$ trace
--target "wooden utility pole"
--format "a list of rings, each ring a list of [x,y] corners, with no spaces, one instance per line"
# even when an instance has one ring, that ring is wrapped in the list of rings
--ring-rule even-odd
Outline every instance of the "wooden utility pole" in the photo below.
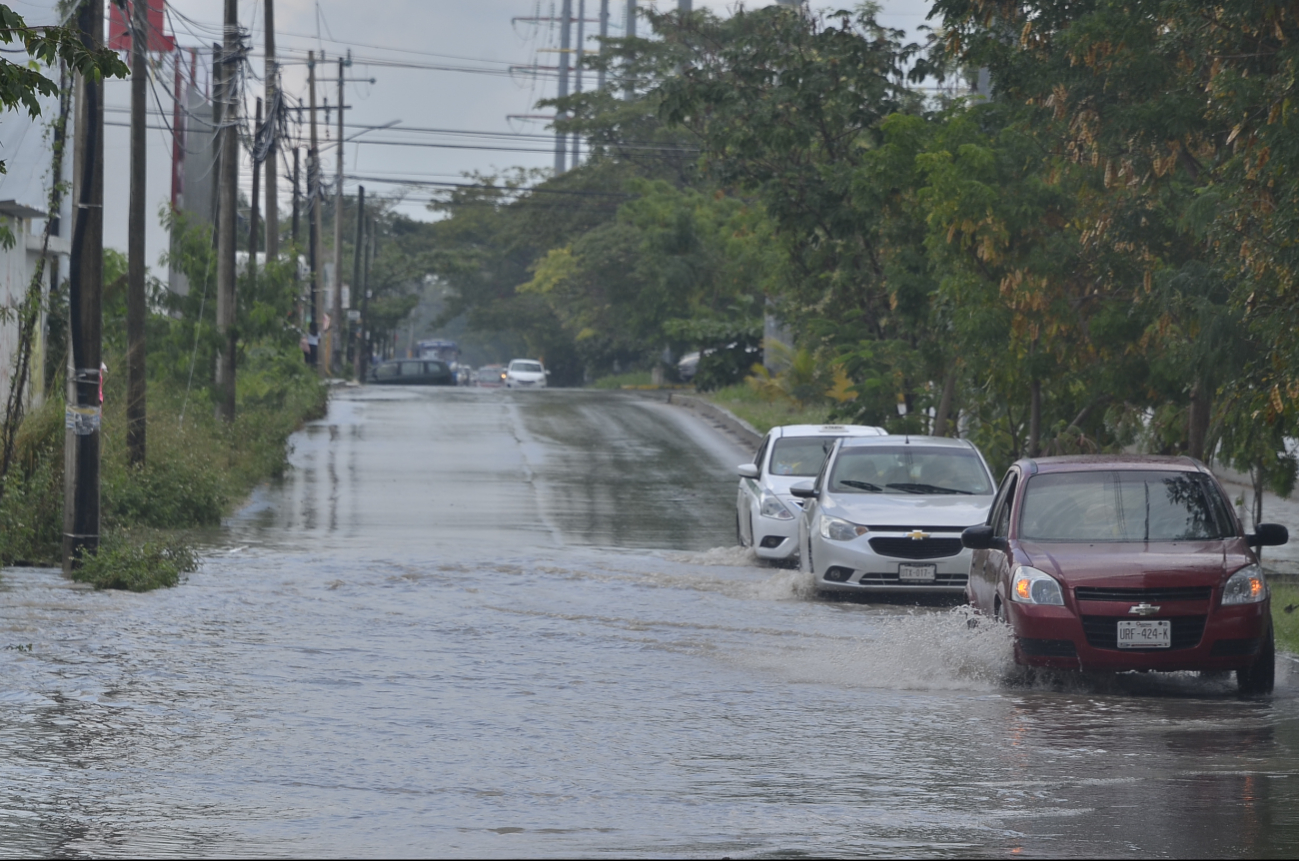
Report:
[[[78,566],[83,556],[96,554],[100,542],[100,424],[102,405],[100,397],[102,320],[101,309],[103,243],[103,83],[98,79],[77,74],[77,108],[74,151],[75,204],[70,261],[69,306],[73,367],[65,423],[65,500],[62,545],[63,570],[69,573]],[[103,0],[83,0],[76,17],[84,47],[97,51],[103,44]]]
[[[265,0],[264,8],[265,26],[265,95],[268,123],[270,127],[267,136],[269,143],[265,153],[264,169],[265,177],[265,249],[267,262],[277,258],[279,253],[279,231],[277,175],[277,134],[279,130],[278,67],[276,60],[274,17],[274,0]]]
[[[343,190],[343,167],[344,83],[345,61],[340,57],[338,64],[338,109],[337,132],[336,185],[335,192],[333,270],[331,324],[327,339],[330,362],[328,366],[331,374],[337,366],[341,370],[344,347],[343,333],[346,326],[343,317],[342,284]]]
[[[316,106],[315,51],[308,51],[310,129],[310,146],[307,157],[307,187],[309,234],[310,300],[310,318],[308,331],[309,363],[320,370],[319,353],[319,252],[320,216],[318,201],[318,144]]]
[[[238,60],[238,0],[225,0],[224,43],[220,62],[223,68],[219,100],[222,104],[222,119],[217,131],[220,142],[220,167],[218,195],[217,305],[216,320],[221,342],[217,371],[219,397],[216,409],[217,417],[231,423],[235,416],[236,390],[236,222],[239,143],[237,132],[238,113],[236,64]]]
[[[250,202],[250,219],[248,243],[249,255],[247,271],[249,287],[256,293],[257,264],[256,257],[258,247],[259,221],[259,187],[260,165],[256,158],[256,143],[263,135],[263,101],[259,97],[256,101],[253,135],[254,145],[254,156],[251,161],[252,175],[252,188]]]
[[[365,191],[364,186],[358,186],[358,192],[353,262],[352,289],[355,299],[355,292],[362,289],[361,281],[364,240],[365,202]],[[351,341],[357,344],[354,365],[355,378],[358,383],[365,381],[365,364],[361,342],[353,331]],[[363,318],[357,327],[363,335]]]
[[[131,44],[132,65],[131,74],[130,185],[128,223],[127,334],[127,373],[126,434],[129,463],[141,467],[146,461],[146,363],[145,224],[147,149],[146,131],[147,79],[146,55],[149,29],[146,0],[134,0],[132,11]]]

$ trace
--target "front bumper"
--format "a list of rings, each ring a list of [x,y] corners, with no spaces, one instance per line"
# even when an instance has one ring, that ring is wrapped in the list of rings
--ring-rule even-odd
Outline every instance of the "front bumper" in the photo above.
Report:
[[[753,517],[753,549],[760,558],[775,560],[785,560],[797,555],[798,549],[799,522],[797,518],[786,520],[760,516]]]
[[[1156,649],[1118,649],[1113,633],[1118,620],[1138,618],[1129,614],[1130,602],[1076,602],[1078,608],[1009,604],[1009,618],[1015,633],[1015,661],[1021,665],[1067,669],[1118,671],[1142,670],[1161,671],[1232,670],[1248,667],[1255,659],[1270,625],[1270,601],[1249,605],[1221,607],[1217,589],[1209,602],[1165,602],[1159,614],[1145,618],[1171,621],[1172,647]]]
[[[837,542],[813,536],[813,553],[817,589],[824,591],[862,593],[965,594],[973,551],[963,548],[949,555],[936,556],[926,554],[954,549],[959,546],[959,533],[943,534],[935,540],[946,542],[931,551],[917,542],[912,546],[906,533],[873,532],[851,541]],[[901,566],[926,566],[933,565],[933,580],[902,580]],[[880,553],[871,546],[873,540],[885,544],[896,552],[909,553],[905,556]]]

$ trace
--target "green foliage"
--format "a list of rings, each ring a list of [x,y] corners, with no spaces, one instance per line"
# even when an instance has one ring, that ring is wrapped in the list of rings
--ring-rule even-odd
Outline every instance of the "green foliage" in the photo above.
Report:
[[[97,589],[113,589],[140,592],[177,586],[182,574],[191,573],[197,570],[199,562],[197,553],[190,545],[174,537],[132,535],[109,531],[103,538],[97,553],[83,557],[78,568],[71,574],[74,580],[92,585]]]

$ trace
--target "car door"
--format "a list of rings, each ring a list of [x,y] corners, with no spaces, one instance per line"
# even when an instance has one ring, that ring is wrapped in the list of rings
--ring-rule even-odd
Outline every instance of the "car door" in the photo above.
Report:
[[[1009,545],[1009,532],[1014,510],[1020,476],[1018,471],[1012,468],[1007,477],[1009,483],[999,506],[994,506],[994,514],[992,522],[994,538],[1001,539],[1001,547],[986,550],[984,571],[981,579],[992,586],[994,596],[999,596],[1002,602],[1009,601],[1008,589],[1011,558],[1011,553]],[[996,611],[997,598],[993,597],[989,605]]]
[[[994,610],[997,578],[996,549],[973,550],[966,596],[975,607],[990,613]],[[1019,475],[1018,471],[1012,467],[1004,477],[989,511],[986,524],[994,526],[994,535],[1006,536],[1008,529],[1011,507]]]

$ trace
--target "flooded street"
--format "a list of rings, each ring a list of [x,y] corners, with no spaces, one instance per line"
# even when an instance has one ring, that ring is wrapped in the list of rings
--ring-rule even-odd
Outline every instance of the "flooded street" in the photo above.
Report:
[[[987,625],[970,628],[963,609],[817,601],[794,571],[760,567],[734,545],[734,465],[748,455],[682,408],[621,393],[369,390],[340,393],[327,418],[295,437],[294,469],[230,521],[198,572],[179,588],[143,595],[86,591],[50,570],[6,569],[0,576],[0,856],[818,855],[1204,857],[1294,857],[1299,851],[1299,686],[1285,656],[1272,700],[1240,702],[1230,679],[1142,676],[1026,682],[1011,670],[1006,634]]]

